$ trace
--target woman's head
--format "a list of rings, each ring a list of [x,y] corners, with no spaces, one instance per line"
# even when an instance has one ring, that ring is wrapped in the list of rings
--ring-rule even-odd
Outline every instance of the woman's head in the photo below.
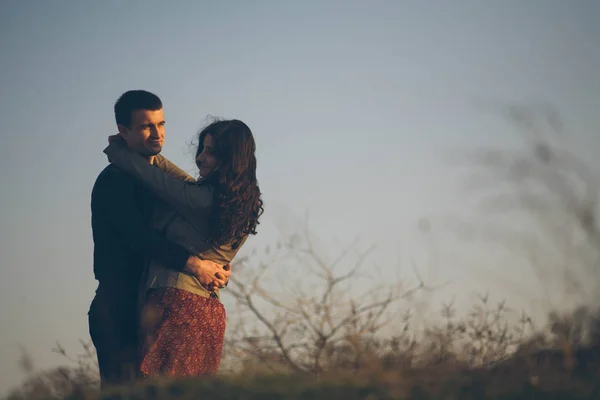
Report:
[[[263,213],[263,204],[256,176],[256,169],[255,142],[250,128],[240,120],[217,120],[204,128],[199,134],[196,155],[196,162],[201,176],[214,185],[216,189],[215,210],[211,215],[211,236],[214,243],[220,245],[229,242],[236,248],[248,234],[255,234],[259,216]]]

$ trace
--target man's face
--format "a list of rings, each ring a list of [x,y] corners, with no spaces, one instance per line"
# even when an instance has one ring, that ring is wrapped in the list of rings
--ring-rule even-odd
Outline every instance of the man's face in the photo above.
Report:
[[[129,149],[133,152],[146,157],[151,157],[160,153],[164,142],[165,134],[164,124],[165,126],[164,113],[162,109],[153,111],[152,110],[135,110],[132,114],[130,128],[123,125],[118,126],[120,134],[124,139]]]

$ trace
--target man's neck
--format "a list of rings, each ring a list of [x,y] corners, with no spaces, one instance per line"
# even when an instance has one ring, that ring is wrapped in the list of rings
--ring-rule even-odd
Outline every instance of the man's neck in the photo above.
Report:
[[[155,156],[148,156],[139,152],[134,149],[133,149],[128,145],[126,144],[127,149],[133,153],[137,154],[148,161],[149,164],[153,165],[154,163]]]

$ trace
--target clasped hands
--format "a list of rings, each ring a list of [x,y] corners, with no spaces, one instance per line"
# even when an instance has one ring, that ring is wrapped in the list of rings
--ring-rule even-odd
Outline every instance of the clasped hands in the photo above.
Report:
[[[231,272],[230,264],[224,265],[208,260],[202,260],[194,256],[190,256],[183,271],[196,277],[203,287],[211,291],[217,289],[221,289],[227,286]]]

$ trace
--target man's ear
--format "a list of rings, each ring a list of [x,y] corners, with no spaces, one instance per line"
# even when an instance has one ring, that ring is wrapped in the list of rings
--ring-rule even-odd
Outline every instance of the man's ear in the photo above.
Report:
[[[128,137],[127,136],[129,132],[129,128],[124,125],[120,124],[118,126],[118,131],[121,136],[126,137]]]

